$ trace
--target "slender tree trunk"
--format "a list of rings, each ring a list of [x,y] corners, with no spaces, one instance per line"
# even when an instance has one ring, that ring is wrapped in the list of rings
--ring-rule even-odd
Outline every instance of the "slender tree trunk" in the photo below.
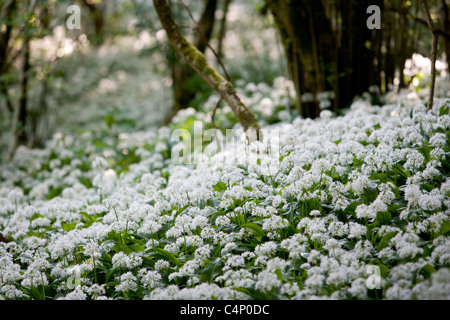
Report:
[[[16,0],[10,0],[1,7],[1,13],[0,18],[5,27],[0,30],[0,84],[1,92],[4,96],[6,103],[7,108],[11,113],[15,111],[12,103],[8,95],[8,84],[6,80],[2,79],[2,75],[8,72],[10,66],[10,62],[8,58],[8,54],[10,50],[10,42],[13,26],[12,16],[15,10],[16,4]]]
[[[104,30],[105,22],[104,7],[104,3],[95,4],[95,2],[91,0],[82,0],[82,2],[86,7],[89,11],[92,17],[92,19],[94,23],[94,27],[95,35],[93,39],[93,43],[96,45],[100,45],[103,43],[104,39]]]
[[[193,77],[195,77],[195,71],[187,65],[185,61],[180,61],[176,59],[173,59],[172,68],[172,73],[174,96],[174,103],[171,112],[168,114],[163,122],[163,125],[168,125],[179,110],[187,108],[195,97],[196,93],[195,89],[191,88],[188,81]],[[207,47],[206,43],[210,40],[215,20],[215,13],[217,5],[217,0],[205,0],[205,6],[197,27],[199,30],[196,32],[193,44],[200,52],[204,53]]]
[[[164,29],[165,29],[170,42],[177,52],[213,89],[219,93],[222,99],[226,101],[233,111],[245,131],[252,130],[258,135],[260,127],[253,113],[245,104],[239,96],[232,84],[223,77],[213,68],[210,65],[203,54],[193,45],[187,41],[180,31],[173,19],[168,3],[164,0],[153,0],[154,6]],[[261,138],[258,136],[252,136],[250,139]]]
[[[431,62],[431,80],[429,98],[428,106],[428,110],[432,110],[434,99],[435,84],[436,76],[436,63],[437,57],[438,39],[438,35],[437,30],[431,17],[430,11],[428,5],[427,0],[420,0],[425,14],[428,26],[432,33],[432,39]]]
[[[19,100],[15,107],[14,112],[12,131],[8,155],[8,158],[11,158],[15,151],[18,145],[25,145],[28,140],[26,128],[28,96],[28,86],[29,74],[31,69],[30,58],[30,38],[29,21],[26,21],[23,31],[22,56],[21,76],[20,83],[20,95]],[[30,4],[27,10],[30,14],[34,11],[37,1],[38,0],[31,0]]]
[[[442,24],[444,34],[450,35],[450,12],[445,0],[442,0],[441,18]],[[444,36],[444,44],[447,63],[447,72],[450,76],[450,37]]]
[[[29,39],[27,35],[25,35],[22,50],[22,66],[21,70],[20,91],[20,95],[18,103],[15,105],[12,132],[9,153],[8,157],[11,158],[17,146],[21,145],[25,145],[27,143],[26,122],[27,118],[28,88],[28,79],[30,67],[30,62],[29,60],[30,56]]]
[[[220,27],[218,35],[218,44],[217,53],[220,58],[224,57],[223,56],[223,44],[226,32],[226,27],[227,15],[231,1],[232,0],[224,0],[223,15],[223,16],[221,20]]]
[[[399,54],[399,62],[398,66],[399,70],[399,89],[405,88],[406,86],[404,75],[404,69],[407,56],[406,57],[407,51],[407,42],[408,34],[407,36],[408,26],[408,22],[407,18],[408,12],[409,7],[405,6],[403,1],[399,1],[400,29],[400,49],[398,50]]]
[[[321,1],[316,1],[300,0],[296,1],[280,0],[266,0],[266,3],[273,15],[281,36],[288,64],[288,70],[295,87],[297,98],[297,108],[300,115],[306,118],[314,118],[318,113],[316,94],[325,89],[324,79],[333,73],[325,74],[323,67],[327,64],[328,67],[332,60],[321,50],[325,47],[329,48],[333,47],[329,37],[332,37],[331,25],[325,16],[325,10]],[[302,96],[306,93],[313,94],[313,101],[302,100]],[[328,49],[329,53],[333,53]]]

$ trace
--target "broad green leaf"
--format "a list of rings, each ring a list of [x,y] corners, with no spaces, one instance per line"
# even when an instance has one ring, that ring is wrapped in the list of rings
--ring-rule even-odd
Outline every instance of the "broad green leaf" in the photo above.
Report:
[[[30,221],[32,221],[38,218],[44,218],[44,216],[39,213],[35,213],[31,218]]]
[[[441,226],[440,233],[443,235],[448,235],[446,234],[450,232],[450,222],[448,221],[444,221]]]
[[[109,114],[104,116],[104,120],[106,124],[109,127],[107,128],[111,128],[114,123],[114,119],[113,115]]]
[[[127,246],[119,242],[117,242],[112,248],[116,253],[123,252],[128,255],[129,254],[133,252],[133,250]]]
[[[62,222],[61,224],[64,231],[68,232],[76,228],[77,223],[68,223]]]
[[[241,226],[241,227],[245,227],[251,229],[253,232],[255,236],[258,241],[261,241],[264,236],[265,236],[265,232],[263,230],[261,226],[255,223],[246,223]]]
[[[108,284],[107,282],[105,286],[109,287],[111,286],[115,286],[119,285],[115,282],[108,282]]]
[[[225,183],[221,181],[220,181],[213,187],[215,191],[220,192],[224,191],[228,188],[227,187]]]
[[[116,272],[118,268],[114,268],[110,270],[109,270],[106,275],[105,277],[105,281],[108,282],[112,275]]]
[[[79,212],[79,214],[87,220],[87,223],[85,225],[86,227],[90,226],[95,222],[97,222],[96,218],[95,218],[92,216],[85,212]]]
[[[384,211],[386,212],[381,212],[377,213],[377,217],[376,219],[380,225],[390,225],[392,220],[392,216],[390,212],[388,211]]]
[[[377,247],[377,248],[379,251],[383,249],[388,246],[388,241],[394,237],[398,232],[396,230],[395,232],[391,232],[385,235],[381,238],[380,242]]]
[[[127,246],[134,251],[143,252],[146,250],[146,247],[143,246],[138,244],[134,244]]]
[[[433,273],[437,271],[432,265],[428,264],[421,269],[422,273],[425,278],[426,279],[430,278]]]
[[[277,278],[279,281],[283,281],[283,276],[282,271],[278,268],[275,272],[276,276],[277,274]]]
[[[152,251],[156,253],[157,253],[170,262],[177,266],[181,264],[181,263],[178,258],[177,258],[171,253],[167,251],[160,248],[153,248],[148,251]]]
[[[447,103],[442,106],[441,106],[439,114],[440,117],[445,115],[449,115],[450,113],[450,106],[448,106],[448,103]]]
[[[224,265],[224,263],[221,258],[216,258],[215,260],[210,262],[203,270],[201,276],[201,281],[210,283],[214,281],[215,278],[223,273],[222,269]]]

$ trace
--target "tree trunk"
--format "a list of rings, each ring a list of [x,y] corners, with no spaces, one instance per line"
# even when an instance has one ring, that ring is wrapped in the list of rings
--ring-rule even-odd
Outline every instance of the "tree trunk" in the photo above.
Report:
[[[104,7],[104,2],[96,5],[94,1],[90,0],[82,0],[82,2],[90,12],[94,25],[94,29],[95,35],[92,39],[93,44],[97,45],[101,45],[104,40],[104,28],[105,24]]]
[[[313,1],[307,0],[266,0],[266,3],[272,12],[283,41],[289,71],[297,93],[297,107],[301,116],[314,118],[319,114],[318,101],[308,102],[300,98],[306,93],[310,93],[314,96],[321,92],[333,90],[336,94],[334,106],[343,108],[348,107],[355,95],[363,94],[373,84],[380,83],[380,79],[372,75],[376,70],[375,59],[381,68],[380,55],[376,56],[375,41],[381,51],[381,35],[376,34],[379,30],[373,31],[367,28],[367,7],[374,2],[379,6],[383,6],[383,0],[343,0],[335,1],[331,7],[329,2],[318,0]],[[336,25],[333,30],[333,17]]]
[[[16,0],[10,0],[1,7],[1,14],[0,19],[4,24],[6,28],[0,30],[0,83],[1,93],[3,94],[6,101],[7,108],[10,112],[14,112],[14,108],[12,103],[8,95],[8,83],[1,76],[9,71],[10,63],[8,58],[8,54],[10,50],[10,42],[13,26],[12,16],[15,10],[16,4]]]
[[[26,124],[27,116],[28,90],[28,80],[30,68],[30,56],[29,39],[27,35],[24,35],[23,45],[22,50],[22,66],[21,70],[20,91],[19,103],[15,105],[13,123],[9,154],[10,159],[18,145],[25,145],[27,142]]]
[[[432,34],[432,39],[431,62],[431,80],[429,97],[428,106],[428,110],[432,110],[434,99],[435,84],[436,76],[436,63],[437,57],[438,39],[438,35],[437,30],[431,17],[430,11],[426,0],[420,0],[424,11],[427,23]]]
[[[185,63],[187,62],[173,59],[172,68],[172,73],[174,96],[174,104],[170,113],[168,114],[163,122],[163,125],[168,125],[179,110],[187,108],[195,97],[196,93],[195,89],[191,88],[189,84],[189,79],[196,76],[194,70]],[[204,53],[206,49],[206,42],[210,40],[215,20],[215,13],[217,5],[217,0],[205,0],[205,7],[197,27],[199,29],[196,34],[193,44],[200,52]]]
[[[441,14],[441,22],[444,34],[450,35],[450,12],[445,0],[442,0],[442,4],[441,5],[442,9],[440,10]],[[444,45],[447,63],[447,72],[450,76],[450,37],[448,37],[444,36]]]
[[[224,0],[223,15],[222,19],[221,20],[220,27],[218,35],[218,44],[217,53],[220,58],[224,57],[223,56],[223,42],[225,37],[226,31],[226,21],[227,15],[231,1],[232,0]]]
[[[173,19],[170,8],[165,0],[153,0],[154,6],[164,29],[165,29],[170,42],[177,52],[213,89],[219,93],[223,100],[225,100],[231,108],[245,131],[254,130],[258,136],[260,127],[252,111],[248,108],[239,96],[232,84],[223,77],[213,68],[210,65],[203,54],[193,45],[187,41],[180,31]]]
[[[288,64],[288,70],[294,84],[297,96],[297,107],[299,114],[305,117],[313,118],[318,115],[318,104],[316,100],[317,93],[331,89],[335,87],[334,83],[325,80],[332,77],[337,73],[333,69],[336,65],[336,58],[335,51],[329,48],[335,48],[336,44],[334,38],[330,19],[326,16],[324,7],[322,1],[314,1],[302,0],[298,1],[280,0],[266,0],[266,3],[270,9],[273,15],[280,32]],[[313,95],[313,101],[302,101],[302,94],[309,93]]]
[[[407,55],[407,42],[408,34],[407,36],[408,28],[408,23],[407,16],[409,12],[409,7],[405,6],[403,1],[400,1],[399,4],[400,26],[399,30],[400,34],[400,47],[398,51],[399,53],[398,58],[399,56],[399,61],[398,65],[399,71],[399,89],[402,89],[406,87],[404,75],[404,71],[405,63],[407,58],[406,53]]]

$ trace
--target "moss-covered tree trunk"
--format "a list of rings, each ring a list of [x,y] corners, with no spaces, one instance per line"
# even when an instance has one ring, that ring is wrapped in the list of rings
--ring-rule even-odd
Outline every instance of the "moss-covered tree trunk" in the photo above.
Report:
[[[253,113],[242,100],[237,93],[233,85],[215,70],[208,62],[205,56],[193,45],[187,41],[180,31],[178,26],[174,21],[168,4],[166,0],[153,0],[154,6],[164,29],[165,29],[170,42],[177,52],[213,89],[219,93],[221,97],[231,108],[245,131],[255,130],[258,134],[260,127]]]

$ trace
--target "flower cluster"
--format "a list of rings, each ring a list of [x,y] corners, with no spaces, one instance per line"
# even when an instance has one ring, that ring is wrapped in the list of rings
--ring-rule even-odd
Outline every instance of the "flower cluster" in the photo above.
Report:
[[[172,164],[170,154],[173,146],[169,128],[130,133],[119,132],[103,138],[103,145],[95,144],[103,133],[94,131],[76,136],[55,135],[43,150],[20,148],[6,170],[0,171],[0,232],[13,241],[0,244],[0,298],[5,299],[43,299],[49,296],[58,299],[280,299],[402,299],[449,298],[450,238],[450,101],[437,99],[435,107],[429,111],[421,104],[387,104],[379,108],[360,98],[343,116],[335,116],[325,109],[317,120],[293,118],[291,114],[279,113],[280,121],[265,127],[280,129],[280,155],[276,160],[272,154],[263,154],[246,165],[225,163],[221,159],[230,150],[223,150],[205,163],[184,166]],[[281,95],[267,96],[270,90],[264,86],[250,85],[244,90],[260,116],[268,117],[276,106],[284,102]],[[367,286],[370,266],[379,269],[379,291]],[[268,174],[263,174],[263,167],[275,160],[280,163]],[[329,95],[322,94],[322,107],[326,108]],[[284,87],[284,79],[277,79],[277,86]],[[195,113],[191,115],[201,119],[203,112]]]

